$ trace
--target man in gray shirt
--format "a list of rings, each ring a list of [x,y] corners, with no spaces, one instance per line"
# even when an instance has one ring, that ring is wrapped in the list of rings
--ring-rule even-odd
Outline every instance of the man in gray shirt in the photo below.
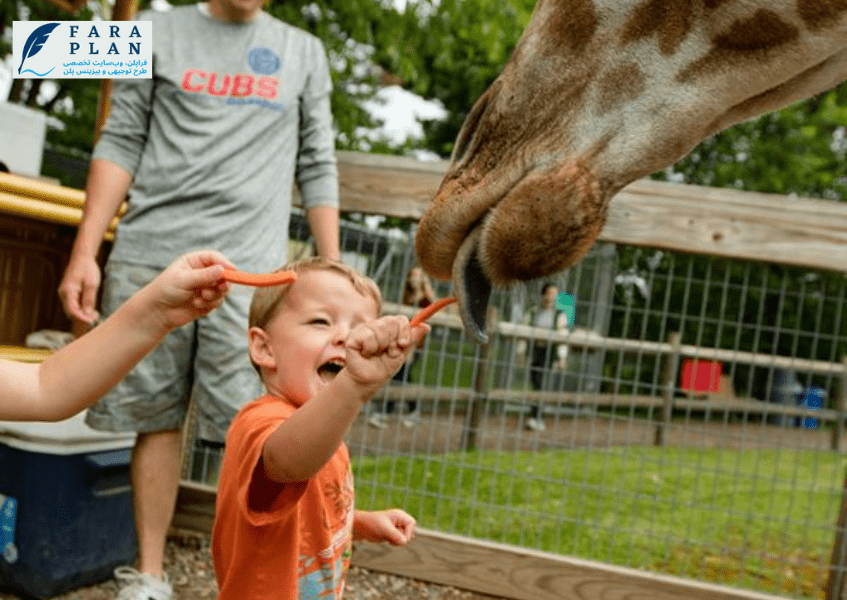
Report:
[[[338,188],[330,103],[331,81],[325,51],[319,39],[275,19],[260,9],[264,0],[209,0],[208,4],[189,5],[164,12],[148,11],[137,17],[154,23],[153,78],[149,80],[116,80],[109,119],[94,152],[87,185],[84,215],[59,292],[69,316],[90,323],[98,317],[94,305],[102,274],[95,260],[107,228],[127,198],[129,207],[120,222],[105,271],[102,310],[107,315],[181,253],[200,248],[218,249],[243,271],[268,272],[285,263],[292,188],[296,179],[320,255],[338,258]],[[174,510],[181,465],[181,431],[189,397],[197,403],[201,438],[222,443],[231,418],[243,403],[260,395],[260,384],[249,361],[247,349],[247,312],[251,290],[237,285],[217,312],[170,335],[146,360],[88,413],[87,422],[97,429],[138,432],[131,469],[139,559],[138,570],[120,566],[115,576],[125,584],[118,597],[122,600],[170,600],[173,591],[163,572],[165,538]]]

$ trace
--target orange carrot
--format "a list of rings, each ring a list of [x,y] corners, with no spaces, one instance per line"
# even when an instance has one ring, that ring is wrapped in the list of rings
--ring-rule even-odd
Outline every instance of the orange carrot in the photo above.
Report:
[[[448,298],[443,298],[434,302],[420,311],[411,319],[410,324],[413,327],[419,325],[444,307],[457,301],[457,299],[452,297],[446,297]]]
[[[280,271],[264,274],[250,273],[239,271],[232,269],[225,269],[221,277],[225,280],[234,283],[259,287],[267,287],[286,284],[290,283],[296,280],[296,274],[291,271]]]

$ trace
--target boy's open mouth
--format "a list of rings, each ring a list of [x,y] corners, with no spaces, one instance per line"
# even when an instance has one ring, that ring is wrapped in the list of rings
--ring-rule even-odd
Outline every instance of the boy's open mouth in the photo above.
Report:
[[[344,365],[341,361],[333,360],[321,365],[318,369],[318,375],[324,383],[328,383],[334,379],[336,375],[340,372]]]

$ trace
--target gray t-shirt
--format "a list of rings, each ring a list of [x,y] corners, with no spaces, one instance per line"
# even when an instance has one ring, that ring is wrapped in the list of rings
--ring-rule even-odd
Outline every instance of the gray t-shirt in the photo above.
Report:
[[[338,206],[338,185],[330,103],[331,79],[324,49],[319,39],[262,12],[250,23],[220,22],[194,4],[163,12],[145,11],[136,19],[153,21],[153,78],[149,80],[115,80],[110,115],[93,157],[108,159],[134,175],[127,212],[120,222],[110,259],[163,268],[181,253],[200,248],[219,249],[241,269],[262,272],[279,267],[286,259],[292,187],[296,176],[304,206]]]

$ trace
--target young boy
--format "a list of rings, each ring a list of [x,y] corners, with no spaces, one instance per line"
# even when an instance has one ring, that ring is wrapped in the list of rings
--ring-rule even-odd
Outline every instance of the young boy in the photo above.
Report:
[[[230,286],[220,278],[225,267],[234,267],[223,255],[213,251],[198,251],[181,257],[127,301],[109,318],[88,333],[48,357],[41,364],[16,362],[0,360],[0,420],[40,420],[53,421],[67,418],[91,404],[112,387],[171,330],[207,314],[222,302]]]
[[[374,282],[339,262],[322,258],[309,258],[287,266],[299,276],[291,285],[256,290],[250,307],[249,353],[269,393],[241,409],[229,429],[220,477],[213,538],[213,555],[220,591],[219,600],[275,600],[323,598],[341,599],[353,538],[404,545],[414,537],[415,519],[399,509],[373,512],[355,511],[352,471],[343,437],[364,404],[390,379],[430,329],[425,323],[412,329],[406,316],[379,317],[381,296]]]

